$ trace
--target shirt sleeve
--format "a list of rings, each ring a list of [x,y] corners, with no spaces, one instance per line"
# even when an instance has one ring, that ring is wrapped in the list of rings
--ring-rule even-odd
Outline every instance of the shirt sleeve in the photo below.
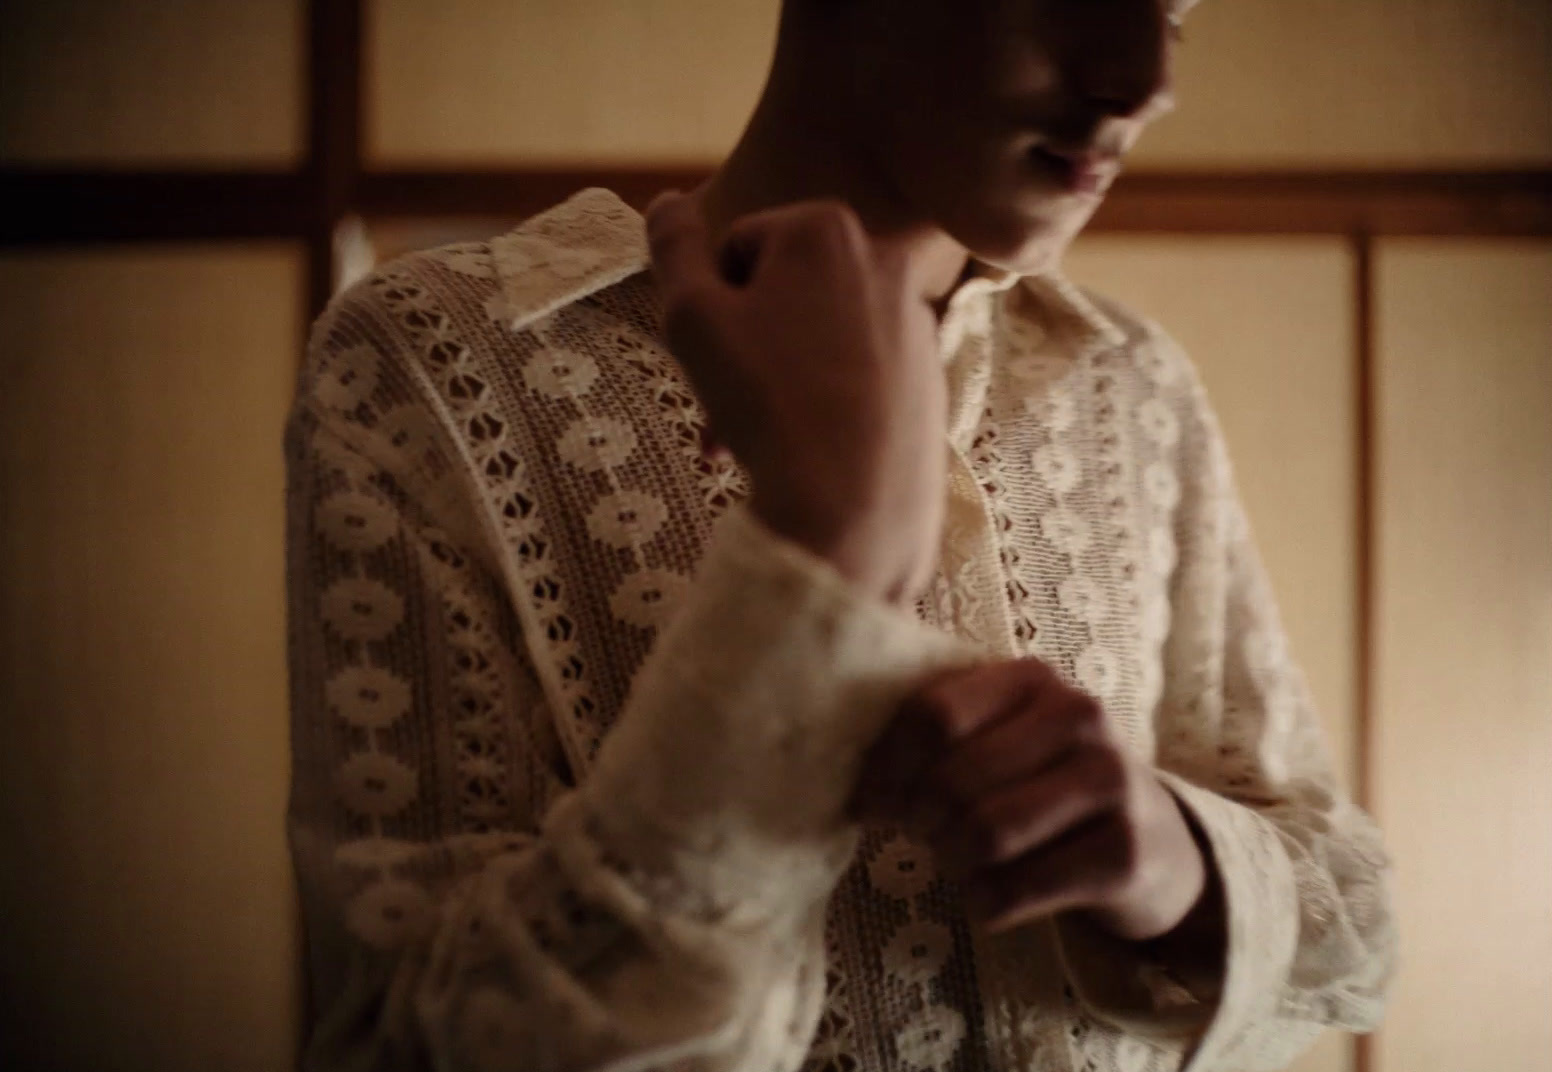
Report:
[[[292,845],[303,897],[313,1027],[304,1064],[311,1069],[641,1069],[691,1061],[698,1070],[792,1069],[801,1061],[818,1017],[823,988],[823,907],[855,844],[841,810],[862,752],[906,691],[932,670],[967,660],[965,648],[904,613],[862,597],[825,565],[735,510],[724,519],[680,612],[659,640],[591,771],[576,785],[474,502],[451,479],[427,480],[403,460],[428,449],[436,422],[393,375],[391,349],[371,328],[370,310],[353,310],[348,342],[316,340],[287,433],[290,637],[293,707]]]
[[[1158,773],[1204,841],[1225,918],[1226,959],[1220,965],[1174,964],[1151,944],[1125,944],[1073,926],[1062,929],[1068,960],[1083,998],[1102,1017],[1173,1056],[1168,1066],[1191,1069],[1282,1069],[1327,1026],[1362,1032],[1377,1027],[1397,952],[1388,886],[1390,865],[1379,831],[1338,783],[1304,678],[1293,658],[1233,479],[1221,433],[1195,372],[1168,340],[1160,341],[1181,385],[1165,420],[1177,439],[1181,494],[1173,529],[1180,556],[1170,587],[1171,626],[1164,647],[1164,689],[1155,716]]]

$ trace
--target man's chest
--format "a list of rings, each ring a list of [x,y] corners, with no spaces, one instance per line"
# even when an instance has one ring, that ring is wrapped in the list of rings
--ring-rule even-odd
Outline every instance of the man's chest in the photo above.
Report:
[[[964,504],[950,512],[940,573],[918,605],[924,619],[982,642],[996,654],[1039,656],[1100,699],[1136,740],[1142,734],[1159,685],[1158,651],[1168,619],[1167,581],[1174,553],[1168,520],[1177,491],[1157,434],[1137,414],[1147,407],[1127,379],[1100,366],[1074,367],[1057,377],[1028,375],[1028,362],[1001,361],[987,387],[982,411],[965,443],[946,449],[963,474]],[[749,493],[747,477],[734,462],[706,457],[701,449],[704,414],[676,364],[651,331],[605,307],[580,302],[522,333],[486,361],[493,418],[512,433],[521,462],[521,515],[503,534],[552,607],[550,630],[564,638],[565,674],[602,730],[622,706],[636,672],[693,579],[720,516]]]

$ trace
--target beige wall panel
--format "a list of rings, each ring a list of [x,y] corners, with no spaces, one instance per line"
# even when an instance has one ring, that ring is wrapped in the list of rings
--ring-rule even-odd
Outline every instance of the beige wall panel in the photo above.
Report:
[[[1546,0],[1210,0],[1192,14],[1176,72],[1182,108],[1149,133],[1139,150],[1139,162],[1158,167],[1465,167],[1552,165],[1552,7]],[[613,162],[714,161],[730,148],[759,92],[774,37],[778,0],[456,0],[432,5],[414,0],[378,0],[370,6],[370,152],[378,162]]]
[[[300,159],[303,139],[303,4],[298,0],[159,0],[150,4],[106,0],[9,0],[0,6],[0,159],[8,163],[116,165],[245,164],[283,165]]]
[[[774,37],[779,0],[450,0],[432,5],[419,0],[375,0],[369,22],[370,87],[369,156],[379,162],[523,160],[576,162],[705,161],[719,158],[732,145],[764,81]]]
[[[1453,167],[1547,165],[1552,160],[1552,5],[1545,0],[1207,0],[1189,16],[1177,71],[1178,113],[1162,121],[1143,141],[1138,158],[1156,165],[1234,167]]]
[[[1355,763],[1356,615],[1356,440],[1353,264],[1345,243],[1336,239],[1104,237],[1084,239],[1068,258],[1073,277],[1159,321],[1181,342],[1200,370],[1224,427],[1242,494],[1278,598],[1293,649],[1307,675],[1327,729],[1334,764],[1351,786]],[[1298,1072],[1340,1072],[1351,1067],[1352,1041],[1345,1035],[1329,1032],[1296,1066]]]
[[[1392,1008],[1380,1040],[1379,1072],[1454,1072],[1465,1069],[1529,1072],[1545,1068],[1552,1049],[1552,317],[1552,243],[1399,241],[1383,245],[1378,261],[1380,452],[1377,692],[1377,807],[1397,862],[1404,959]]]
[[[284,613],[281,431],[299,340],[302,256],[296,250],[266,246],[249,249],[148,249],[95,253],[7,254],[0,258],[0,293],[7,333],[0,358],[0,836],[8,860],[0,874],[0,1067],[49,1069],[274,1070],[290,1065],[297,1004],[293,890],[283,826],[288,765]]]

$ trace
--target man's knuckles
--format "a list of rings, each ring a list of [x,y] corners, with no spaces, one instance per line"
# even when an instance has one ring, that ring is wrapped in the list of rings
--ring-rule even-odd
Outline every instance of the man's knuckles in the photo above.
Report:
[[[1013,794],[1001,794],[972,802],[957,813],[956,821],[939,830],[936,842],[938,853],[959,867],[966,868],[1011,860],[1023,851],[1027,837],[1027,827],[1030,816],[1026,803]]]
[[[905,718],[917,724],[920,736],[938,747],[943,747],[968,735],[976,729],[984,719],[967,701],[962,689],[964,677],[952,677],[936,681],[922,688],[908,700],[903,714]]]
[[[864,263],[868,246],[866,233],[855,211],[847,204],[839,200],[825,199],[806,203],[795,212],[790,222],[783,225],[774,238],[782,251],[829,261],[857,264]]]
[[[671,349],[682,360],[681,349],[688,350],[692,361],[711,340],[711,329],[719,296],[711,284],[698,280],[686,280],[665,285],[665,300],[663,314],[664,331]]]
[[[1133,777],[1132,767],[1118,748],[1107,744],[1092,744],[1081,749],[1073,765],[1078,775],[1075,780],[1079,792],[1101,805],[1123,807],[1130,799]]]

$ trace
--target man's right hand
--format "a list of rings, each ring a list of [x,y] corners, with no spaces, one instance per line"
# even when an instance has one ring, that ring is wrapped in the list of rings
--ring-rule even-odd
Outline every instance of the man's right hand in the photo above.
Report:
[[[773,531],[829,561],[854,583],[880,598],[903,603],[914,599],[931,577],[943,518],[946,451],[946,398],[932,309],[908,289],[900,259],[879,254],[849,207],[835,201],[795,203],[736,220],[716,252],[695,198],[668,193],[647,211],[652,262],[664,299],[667,342],[695,386],[717,436],[750,471],[755,515]]]

